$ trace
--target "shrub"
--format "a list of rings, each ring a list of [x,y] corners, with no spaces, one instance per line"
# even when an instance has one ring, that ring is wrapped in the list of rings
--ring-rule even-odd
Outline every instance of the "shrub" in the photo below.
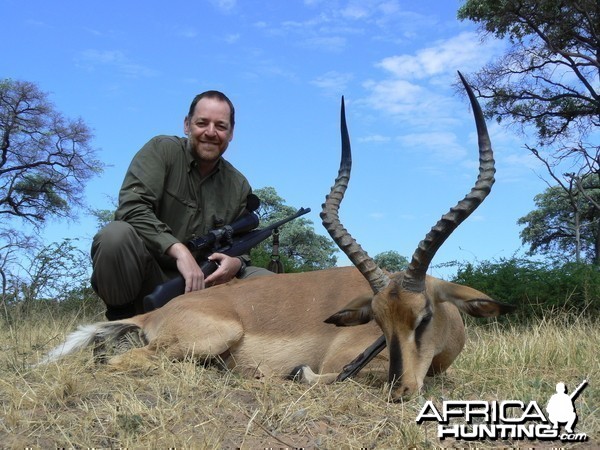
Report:
[[[570,263],[560,265],[549,262],[534,261],[521,258],[510,258],[497,261],[484,261],[476,265],[470,263],[460,267],[453,281],[462,284],[468,285],[485,293],[497,300],[518,306],[517,319],[526,320],[536,317],[544,317],[557,313],[568,313],[576,316],[597,314],[600,310],[600,269],[596,266],[584,264]]]

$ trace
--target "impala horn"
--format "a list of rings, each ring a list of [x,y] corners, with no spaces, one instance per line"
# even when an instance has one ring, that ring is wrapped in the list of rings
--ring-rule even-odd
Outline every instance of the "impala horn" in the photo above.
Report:
[[[402,284],[403,288],[413,292],[421,292],[425,290],[425,279],[428,268],[434,256],[443,243],[452,233],[483,201],[489,193],[494,182],[495,165],[489,136],[481,108],[472,90],[461,73],[457,72],[466,90],[470,100],[477,128],[479,152],[479,173],[476,183],[469,193],[454,207],[442,217],[419,244],[406,271]]]
[[[350,260],[359,270],[369,283],[375,294],[388,285],[390,280],[383,270],[379,268],[376,264],[353,238],[348,231],[344,228],[339,219],[339,208],[349,182],[352,162],[350,140],[346,122],[344,98],[342,96],[341,111],[341,129],[342,155],[338,175],[325,202],[322,206],[321,218],[324,226],[334,241]]]

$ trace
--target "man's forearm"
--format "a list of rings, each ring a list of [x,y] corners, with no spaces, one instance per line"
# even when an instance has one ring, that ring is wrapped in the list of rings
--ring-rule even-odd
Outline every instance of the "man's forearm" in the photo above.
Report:
[[[166,254],[174,259],[178,270],[183,277],[186,285],[185,292],[195,291],[204,288],[205,284],[204,279],[204,275],[201,269],[198,265],[194,257],[187,247],[187,246],[181,243],[175,243],[167,249]]]

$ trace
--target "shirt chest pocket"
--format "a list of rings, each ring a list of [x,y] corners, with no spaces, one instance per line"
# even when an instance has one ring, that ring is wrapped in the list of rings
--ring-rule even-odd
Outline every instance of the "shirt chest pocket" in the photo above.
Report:
[[[198,218],[201,214],[200,206],[194,201],[189,198],[184,198],[178,193],[174,192],[169,189],[165,189],[160,208],[159,214],[159,219],[168,225],[171,229],[174,236],[179,240],[184,241],[194,234],[198,225]]]

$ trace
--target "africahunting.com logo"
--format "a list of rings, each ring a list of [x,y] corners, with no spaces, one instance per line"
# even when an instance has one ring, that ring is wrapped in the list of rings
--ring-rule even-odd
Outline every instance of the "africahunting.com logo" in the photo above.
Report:
[[[550,397],[543,411],[536,401],[525,402],[517,400],[497,401],[444,401],[439,409],[431,401],[427,401],[416,418],[417,425],[430,420],[438,423],[438,439],[450,438],[466,440],[502,439],[523,440],[527,439],[573,441],[588,441],[588,436],[584,433],[577,433],[574,428],[577,421],[577,414],[574,401],[589,382],[585,380],[569,394],[564,383],[560,382],[556,386],[556,393]]]

